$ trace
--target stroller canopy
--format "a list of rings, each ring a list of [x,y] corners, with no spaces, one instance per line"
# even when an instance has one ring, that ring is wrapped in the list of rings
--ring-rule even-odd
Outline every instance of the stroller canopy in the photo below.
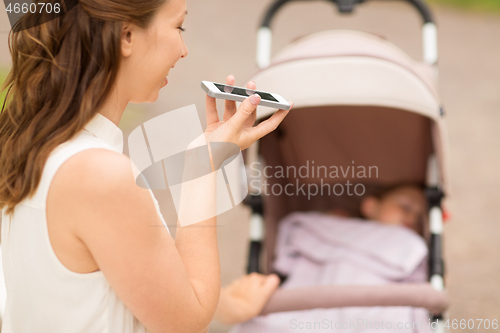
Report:
[[[424,183],[428,177],[428,162],[431,156],[435,156],[438,163],[437,183],[445,192],[446,178],[446,136],[442,109],[437,94],[437,75],[435,67],[416,62],[400,49],[383,38],[362,32],[345,30],[330,30],[316,33],[297,39],[280,51],[273,59],[269,67],[257,71],[251,78],[258,84],[259,90],[275,92],[293,101],[295,106],[279,127],[281,161],[273,162],[274,156],[266,156],[264,145],[275,145],[267,141],[277,140],[278,135],[268,135],[261,140],[261,152],[267,162],[298,167],[312,161],[317,165],[350,165],[377,166],[379,174],[368,181],[377,184],[392,184],[400,182],[415,182]],[[263,120],[271,115],[276,109],[261,107],[257,112],[257,119]],[[307,182],[319,181],[313,177],[303,180]],[[343,180],[350,179],[348,174]]]

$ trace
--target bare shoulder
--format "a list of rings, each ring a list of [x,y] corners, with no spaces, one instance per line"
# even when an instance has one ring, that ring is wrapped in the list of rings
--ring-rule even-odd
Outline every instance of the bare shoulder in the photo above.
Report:
[[[95,235],[103,231],[115,233],[120,232],[126,232],[131,235],[138,232],[137,228],[154,225],[162,225],[162,221],[157,212],[150,190],[141,187],[136,184],[131,162],[128,156],[107,149],[93,148],[74,155],[61,166],[53,180],[47,202],[48,211],[52,202],[53,221],[68,225],[64,228],[68,228],[88,245],[88,241],[95,239]]]
[[[71,157],[61,166],[56,175],[67,190],[76,189],[80,191],[91,191],[94,195],[105,194],[110,191],[116,190],[116,187],[123,187],[131,182],[135,183],[130,159],[126,156],[117,152],[101,148],[92,148],[81,152]]]
[[[136,184],[131,162],[128,156],[109,150],[98,148],[92,148],[79,153],[73,156],[62,165],[56,174],[52,182],[48,202],[56,202],[59,209],[66,207],[63,212],[64,216],[70,217],[74,223],[87,225],[93,221],[105,221],[109,223],[118,218],[124,219],[121,213],[128,211],[133,211],[136,218],[149,220],[157,218],[155,207],[149,190],[140,187]]]
[[[68,268],[76,272],[90,272],[100,268],[112,284],[120,280],[120,276],[126,276],[125,269],[116,260],[126,253],[125,258],[146,262],[139,252],[129,253],[128,251],[164,244],[174,246],[167,230],[162,228],[152,228],[152,226],[163,226],[163,222],[157,212],[151,193],[147,190],[136,185],[131,162],[127,156],[107,149],[92,148],[71,156],[59,169],[52,182],[47,199],[47,220],[51,244],[60,261]]]

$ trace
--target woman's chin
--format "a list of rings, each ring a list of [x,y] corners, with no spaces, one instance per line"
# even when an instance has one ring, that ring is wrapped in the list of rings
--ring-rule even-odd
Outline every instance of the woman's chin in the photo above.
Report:
[[[149,99],[148,99],[147,103],[153,103],[157,101],[159,97],[159,90],[158,93],[157,93]]]
[[[143,98],[135,100],[134,100],[129,101],[135,104],[148,103],[153,103],[157,101],[159,97],[159,90],[157,90],[156,93],[151,93],[147,98]]]

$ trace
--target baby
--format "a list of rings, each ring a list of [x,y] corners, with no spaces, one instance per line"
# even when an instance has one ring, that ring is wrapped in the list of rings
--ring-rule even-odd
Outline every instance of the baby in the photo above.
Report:
[[[363,199],[360,206],[360,212],[361,216],[367,219],[385,224],[400,225],[415,231],[419,235],[423,236],[423,221],[427,207],[426,198],[423,192],[419,187],[412,185],[403,185],[401,186],[393,187],[387,190],[379,196],[368,196]],[[344,210],[334,209],[327,212],[329,214],[340,215],[350,217]]]
[[[427,207],[426,199],[423,192],[419,187],[411,185],[401,185],[390,189],[377,196],[368,196],[363,199],[360,206],[360,213],[364,218],[385,224],[405,226],[420,235],[423,236],[423,225],[424,217]],[[225,324],[234,324],[248,320],[256,316],[261,312],[268,300],[279,285],[280,280],[276,274],[264,275],[256,273],[252,273],[236,280],[228,286],[222,288],[219,303],[214,319]],[[332,209],[325,213],[350,217],[348,213],[340,209]]]

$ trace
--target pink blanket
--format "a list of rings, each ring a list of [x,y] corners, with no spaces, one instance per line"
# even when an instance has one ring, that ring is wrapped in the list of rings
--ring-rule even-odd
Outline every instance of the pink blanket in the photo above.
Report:
[[[404,227],[381,224],[377,222],[327,215],[317,212],[296,212],[287,216],[280,222],[275,250],[276,259],[273,265],[276,271],[289,277],[280,288],[293,288],[317,285],[370,285],[409,282],[418,283],[427,281],[427,248],[423,239],[413,231]],[[276,313],[260,316],[232,328],[231,333],[257,332],[261,333],[282,332],[378,332],[382,331],[405,332],[430,332],[428,311],[422,308],[402,307],[346,307],[342,308],[320,309]]]

